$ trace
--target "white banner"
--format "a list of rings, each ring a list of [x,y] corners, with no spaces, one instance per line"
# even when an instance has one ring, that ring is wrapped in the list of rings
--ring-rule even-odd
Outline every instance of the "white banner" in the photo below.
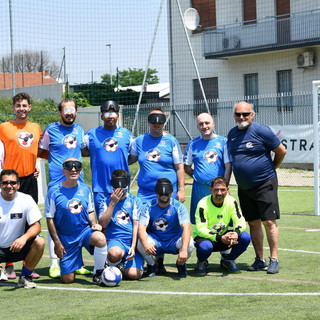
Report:
[[[284,159],[283,163],[314,163],[314,154],[313,131],[313,125],[290,125],[280,126],[274,125],[276,126],[269,126],[271,130],[275,133],[287,150],[287,154]]]

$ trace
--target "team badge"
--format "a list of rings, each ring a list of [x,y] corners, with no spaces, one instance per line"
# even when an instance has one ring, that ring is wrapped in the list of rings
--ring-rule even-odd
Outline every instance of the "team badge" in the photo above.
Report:
[[[204,155],[204,159],[209,163],[213,163],[217,161],[218,157],[218,153],[214,150],[210,149],[212,150],[208,150]]]
[[[63,144],[69,149],[74,149],[78,145],[77,142],[76,137],[71,135],[67,135],[63,140]]]
[[[18,135],[18,141],[21,146],[26,148],[31,146],[33,142],[34,139],[33,134],[26,132],[20,132]]]
[[[213,225],[211,229],[212,229],[213,233],[219,233],[226,228],[226,226],[223,221],[220,221],[218,222],[214,225]]]
[[[253,146],[252,142],[247,142],[246,144],[246,148],[253,148]]]
[[[128,213],[126,212],[118,212],[116,216],[116,218],[117,222],[121,224],[121,225],[125,225],[130,222],[130,217]]]
[[[168,224],[167,220],[163,219],[165,218],[161,218],[159,219],[154,222],[154,226],[156,230],[161,231],[166,231],[168,228]]]
[[[122,138],[123,138],[123,133],[121,132],[116,132],[115,135],[115,137]]]
[[[165,146],[166,144],[166,142],[163,138],[160,142],[160,145]]]
[[[104,146],[105,150],[109,152],[113,152],[117,150],[118,148],[118,141],[114,138],[110,138],[108,139],[104,142]]]
[[[155,150],[151,150],[147,153],[147,157],[148,161],[153,162],[158,162],[160,160],[161,152],[157,150],[153,149]]]
[[[83,206],[80,200],[78,200],[74,199],[69,202],[69,211],[73,214],[78,214],[82,211],[83,207]]]

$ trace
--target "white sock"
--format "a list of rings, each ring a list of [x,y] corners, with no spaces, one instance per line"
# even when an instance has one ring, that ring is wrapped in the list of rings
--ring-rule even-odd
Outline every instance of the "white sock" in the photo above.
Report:
[[[111,262],[108,258],[108,256],[106,260],[106,261],[109,266],[116,266],[122,261],[120,260],[116,262]]]
[[[107,243],[105,246],[101,248],[97,247],[94,248],[94,268],[93,272],[95,275],[96,271],[96,270],[100,270],[104,269],[105,264],[107,257],[107,251],[108,253],[107,247]]]
[[[49,232],[48,231],[47,238],[49,250],[50,260],[50,267],[54,266],[55,265],[59,266],[58,262],[58,258],[54,251],[54,243]]]

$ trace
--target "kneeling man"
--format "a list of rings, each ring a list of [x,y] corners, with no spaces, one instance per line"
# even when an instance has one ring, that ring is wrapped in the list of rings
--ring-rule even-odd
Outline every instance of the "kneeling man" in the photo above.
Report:
[[[211,195],[205,197],[200,200],[197,206],[195,217],[196,217],[196,225],[193,233],[196,247],[198,260],[196,270],[199,275],[206,275],[207,260],[212,252],[223,251],[231,248],[231,252],[221,261],[221,267],[230,272],[239,273],[240,269],[236,265],[235,261],[247,248],[251,239],[249,233],[245,232],[246,224],[245,220],[235,199],[229,195],[229,190],[226,179],[222,177],[216,177],[211,182],[210,190]]]

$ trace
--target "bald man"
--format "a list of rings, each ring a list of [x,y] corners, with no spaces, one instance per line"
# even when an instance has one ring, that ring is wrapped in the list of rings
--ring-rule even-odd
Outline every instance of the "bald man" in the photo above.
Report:
[[[214,133],[215,124],[211,115],[207,113],[201,113],[197,118],[197,127],[201,135],[188,143],[184,155],[184,169],[187,174],[194,179],[192,189],[190,212],[190,217],[191,223],[195,224],[195,213],[198,202],[204,197],[210,195],[210,190],[209,190],[212,179],[218,176],[223,176],[229,184],[231,173],[231,164],[229,160],[227,149],[227,139]]]
[[[235,105],[233,110],[236,126],[229,131],[228,138],[228,149],[232,163],[233,170],[238,186],[238,194],[241,208],[244,216],[249,225],[252,241],[256,256],[254,263],[246,269],[249,271],[267,270],[267,273],[274,274],[279,272],[278,251],[279,233],[276,220],[280,218],[280,212],[277,193],[278,185],[276,170],[282,162],[286,154],[286,149],[275,135],[270,128],[253,121],[255,114],[252,104],[245,102],[240,102]],[[263,234],[262,223],[266,232],[268,242],[270,249],[270,262],[268,267],[264,257],[263,242]],[[271,150],[274,154],[274,158],[272,161]]]

